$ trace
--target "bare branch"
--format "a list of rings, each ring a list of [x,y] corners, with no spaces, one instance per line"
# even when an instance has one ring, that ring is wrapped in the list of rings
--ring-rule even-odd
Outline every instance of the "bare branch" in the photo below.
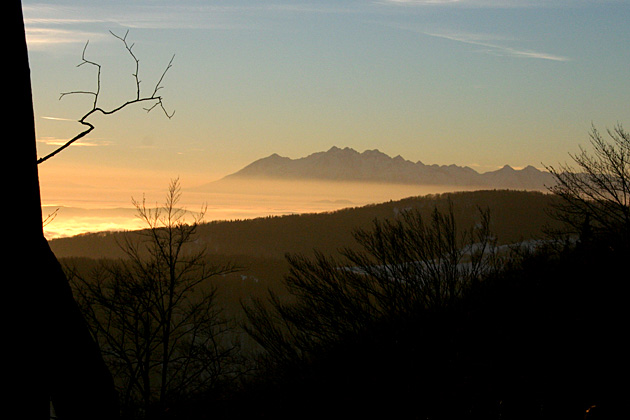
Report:
[[[43,226],[47,226],[49,224],[56,218],[58,214],[59,208],[56,208],[52,213],[48,214],[48,215],[43,221]]]
[[[136,92],[135,98],[127,101],[112,109],[106,110],[98,106],[99,97],[101,90],[101,65],[86,58],[86,53],[89,41],[85,44],[82,54],[82,61],[76,66],[90,65],[96,67],[97,71],[96,80],[96,89],[93,91],[85,91],[81,90],[65,92],[61,93],[60,100],[66,96],[73,95],[88,95],[93,96],[92,108],[77,121],[87,127],[86,129],[69,140],[64,144],[47,155],[37,160],[37,164],[40,164],[61,152],[78,140],[84,137],[92,131],[96,127],[86,120],[93,114],[98,112],[104,115],[109,115],[117,112],[128,106],[142,102],[153,102],[151,106],[142,108],[148,113],[157,107],[161,108],[166,117],[171,119],[175,112],[169,113],[164,105],[163,98],[157,94],[159,90],[163,88],[162,83],[168,71],[171,67],[175,56],[173,55],[166,67],[159,78],[151,95],[149,96],[142,96],[140,87],[141,81],[139,78],[139,60],[134,53],[132,49],[135,44],[129,44],[127,41],[128,30],[124,36],[120,36],[110,31],[113,36],[121,41],[129,54],[135,62],[135,70],[132,74],[135,80]]]
[[[154,91],[152,96],[156,96],[158,90],[162,88],[161,84],[167,72],[172,66],[173,60],[174,62],[175,55],[173,55],[170,60],[167,66],[156,84]]]
[[[89,128],[78,134],[71,139],[66,142],[66,143],[47,155],[37,160],[37,164],[40,164],[56,155],[65,149],[78,140],[82,138],[91,132],[95,127],[91,124],[87,122],[82,119],[78,122],[85,125]]]
[[[139,59],[135,55],[132,50],[134,44],[129,45],[126,39],[129,32],[128,29],[123,38],[110,31],[109,32],[116,38],[120,40],[124,45],[126,49],[129,53],[133,59],[135,63],[135,72],[131,74],[133,75],[136,83],[136,99],[140,99],[140,90],[139,69]]]
[[[573,233],[580,233],[586,222],[600,234],[613,235],[627,242],[630,235],[630,136],[620,124],[613,130],[607,130],[612,141],[604,139],[594,126],[590,132],[592,152],[581,148],[579,154],[569,154],[577,168],[564,165],[555,168],[550,166],[548,170],[556,178],[556,184],[548,190],[561,198],[562,202],[558,207],[556,216],[570,227]]]

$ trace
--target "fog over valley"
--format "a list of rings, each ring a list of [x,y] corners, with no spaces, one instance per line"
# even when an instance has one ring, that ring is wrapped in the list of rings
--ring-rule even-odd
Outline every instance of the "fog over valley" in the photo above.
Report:
[[[323,212],[399,199],[407,197],[444,192],[465,190],[456,186],[424,186],[376,183],[309,181],[257,180],[233,180],[217,182],[200,187],[190,187],[185,184],[186,180],[182,178],[182,207],[191,212],[198,212],[204,204],[207,205],[205,221],[245,219],[260,217],[304,213]],[[133,230],[146,227],[137,217],[131,200],[132,196],[128,192],[111,191],[111,195],[91,193],[89,189],[81,192],[77,189],[81,199],[64,201],[63,206],[53,204],[43,205],[43,217],[54,214],[54,218],[44,227],[47,239],[70,236],[90,232],[113,230]],[[166,184],[161,190],[150,190],[145,193],[147,206],[162,205]],[[137,200],[142,200],[142,193],[133,196]]]
[[[197,212],[207,205],[205,221],[248,219],[259,217],[323,212],[423,195],[457,191],[470,191],[478,189],[512,189],[545,191],[550,181],[550,174],[530,166],[519,170],[506,165],[498,170],[480,173],[470,168],[453,165],[426,165],[421,162],[412,162],[397,156],[393,158],[377,150],[356,151],[350,148],[333,147],[326,151],[313,153],[301,158],[293,159],[274,154],[257,160],[238,171],[213,182],[189,182],[185,176],[181,178],[182,190],[181,205],[189,211]],[[113,178],[106,186],[93,187],[86,184],[60,182],[43,187],[43,216],[50,219],[44,229],[48,239],[77,235],[82,233],[115,230],[134,230],[144,227],[141,221],[135,217],[136,212],[132,202],[146,200],[147,208],[162,204],[167,182],[162,185],[155,179],[139,180],[133,189]]]

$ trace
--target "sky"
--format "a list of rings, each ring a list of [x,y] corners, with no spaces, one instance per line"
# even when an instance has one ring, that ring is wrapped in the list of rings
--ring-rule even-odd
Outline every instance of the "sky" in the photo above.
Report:
[[[114,35],[126,36],[138,60],[141,91],[150,94],[171,60],[159,91],[167,112],[176,112],[170,120],[159,108],[148,113],[138,104],[113,115],[90,118],[96,129],[89,135],[39,167],[43,198],[73,185],[141,190],[154,182],[166,189],[168,180],[178,177],[184,187],[214,181],[272,153],[297,158],[335,146],[364,150],[377,149],[389,155],[430,164],[463,164],[483,173],[507,164],[516,167],[562,164],[581,146],[587,146],[592,124],[602,130],[620,123],[630,128],[630,3],[626,0],[368,0],[320,1],[84,0],[22,1],[31,70],[39,156],[83,130],[76,121],[91,109],[93,97],[87,94],[60,95],[65,92],[94,91],[98,83],[94,65],[80,65],[84,48],[86,59],[101,65],[99,106],[110,109],[135,97],[134,60]]]

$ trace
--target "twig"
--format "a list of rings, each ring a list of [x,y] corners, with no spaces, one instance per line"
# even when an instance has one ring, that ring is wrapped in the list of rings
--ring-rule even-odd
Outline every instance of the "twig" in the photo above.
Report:
[[[140,87],[141,81],[139,78],[139,60],[132,51],[134,44],[130,45],[127,41],[128,30],[123,37],[118,35],[110,31],[113,36],[121,41],[135,62],[135,72],[131,74],[135,78],[136,92],[135,99],[130,100],[110,110],[105,110],[99,107],[98,103],[101,87],[101,65],[93,61],[88,60],[85,56],[89,41],[85,44],[82,54],[82,60],[77,67],[87,64],[97,67],[96,87],[95,91],[71,91],[61,93],[60,100],[65,96],[78,94],[85,95],[91,95],[94,97],[92,108],[78,120],[79,123],[87,127],[87,128],[47,155],[37,160],[37,164],[40,164],[61,152],[78,140],[84,137],[92,131],[96,127],[86,120],[93,114],[98,112],[107,115],[113,114],[130,105],[142,102],[155,101],[152,105],[143,109],[148,112],[159,106],[167,117],[171,119],[176,111],[174,111],[169,114],[164,105],[162,96],[157,95],[158,91],[163,88],[162,83],[168,71],[171,67],[175,56],[173,55],[165,69],[158,80],[151,95],[142,97]]]

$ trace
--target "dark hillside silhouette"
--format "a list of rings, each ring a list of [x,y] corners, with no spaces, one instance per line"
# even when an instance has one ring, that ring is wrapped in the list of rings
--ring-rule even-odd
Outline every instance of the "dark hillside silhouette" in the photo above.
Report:
[[[626,298],[618,290],[619,272],[625,272],[624,255],[608,250],[604,242],[586,250],[580,248],[558,252],[550,248],[513,261],[511,266],[471,288],[459,302],[444,308],[429,310],[419,309],[413,314],[383,319],[368,329],[345,335],[329,345],[316,349],[300,363],[279,362],[270,366],[240,394],[221,402],[210,400],[186,407],[204,418],[243,419],[253,416],[268,418],[294,418],[303,414],[315,417],[470,419],[619,419],[627,409],[627,399],[622,384],[628,373],[624,342],[625,319],[629,316]]]
[[[219,255],[246,255],[256,257],[283,258],[287,252],[311,254],[314,249],[333,251],[341,247],[352,245],[351,229],[368,226],[374,218],[390,218],[409,208],[418,208],[429,213],[435,204],[443,208],[449,199],[453,201],[457,221],[465,225],[475,216],[478,207],[489,209],[492,219],[492,228],[501,244],[505,244],[530,239],[538,239],[544,235],[543,230],[546,225],[555,222],[548,216],[548,211],[556,200],[554,196],[536,192],[501,190],[480,191],[442,194],[417,197],[324,213],[268,217],[245,220],[208,222],[199,226],[199,239],[208,247],[209,253]],[[116,244],[117,233],[95,233],[66,238],[61,238],[50,241],[52,249],[61,257],[115,258],[122,256]]]
[[[322,277],[322,286],[332,299],[305,295],[303,302],[315,312],[302,320],[355,326],[351,328],[326,330],[308,322],[331,339],[309,349],[308,357],[267,359],[247,354],[258,365],[243,380],[207,392],[187,395],[187,399],[168,407],[172,419],[227,419],[319,417],[374,418],[493,419],[583,419],[587,410],[609,419],[622,400],[617,383],[628,373],[622,340],[628,311],[617,285],[627,256],[596,241],[578,241],[575,248],[572,242],[549,243],[532,251],[524,248],[507,260],[502,270],[481,270],[483,281],[468,281],[469,287],[448,304],[428,307],[405,305],[405,310],[370,319],[349,317],[345,309],[359,309],[351,304],[341,305],[341,312],[318,312],[330,302],[345,302],[352,296]],[[307,261],[315,248],[333,256],[341,246],[351,246],[343,241],[353,228],[369,228],[410,210],[429,216],[434,209],[448,209],[451,202],[455,222],[478,229],[480,210],[488,209],[490,228],[508,243],[543,236],[543,226],[554,221],[547,213],[557,197],[538,193],[511,191],[479,191],[414,198],[325,214],[277,217],[199,225],[199,230],[208,229],[201,244],[212,251],[211,243],[226,234],[224,241],[215,242],[224,246],[234,237],[235,248],[221,248],[230,252],[241,249],[240,257],[251,265],[244,271],[216,279],[217,299],[237,321],[247,321],[238,312],[239,301],[265,297],[270,287],[285,304],[293,302],[281,280],[291,267],[302,267],[300,261]],[[291,248],[305,250],[306,260],[289,259],[288,264],[273,256]],[[60,241],[67,243],[77,240],[115,241],[115,234],[85,235]],[[88,269],[99,263],[95,259],[66,259]],[[225,254],[209,255],[210,261],[225,261]],[[292,343],[278,340],[278,349]],[[91,242],[80,242],[84,248]],[[268,343],[274,346],[273,335]]]
[[[284,256],[288,253],[313,255],[314,250],[335,254],[339,248],[355,246],[352,234],[352,229],[369,227],[375,219],[384,219],[394,217],[407,209],[416,208],[429,215],[433,207],[446,208],[449,199],[453,201],[456,221],[463,226],[469,226],[478,213],[478,208],[486,208],[490,211],[492,231],[497,235],[498,244],[509,244],[523,240],[539,239],[545,236],[545,228],[555,221],[549,217],[548,212],[555,200],[553,196],[536,192],[514,191],[477,191],[417,197],[326,213],[271,217],[248,220],[210,222],[198,225],[198,243],[206,248],[209,261],[217,265],[230,260],[243,269],[237,273],[227,275],[216,280],[221,302],[227,313],[237,317],[242,316],[239,300],[254,297],[263,297],[269,287],[274,290],[283,289],[282,280],[289,268]],[[63,262],[71,266],[82,265],[88,270],[89,264],[76,258],[124,258],[118,245],[123,237],[121,233],[96,233],[67,238],[54,239],[50,242],[57,255],[63,256]]]
[[[314,250],[334,254],[342,247],[355,247],[352,229],[369,227],[375,219],[384,219],[394,217],[407,209],[416,208],[429,215],[434,206],[444,209],[450,199],[453,203],[457,223],[468,227],[478,213],[478,208],[489,208],[492,230],[497,236],[498,245],[509,244],[523,240],[539,239],[545,236],[545,228],[554,221],[547,212],[555,201],[553,196],[536,192],[514,191],[478,191],[417,197],[326,213],[271,217],[248,220],[210,222],[198,226],[198,243],[206,248],[209,262],[218,265],[230,260],[243,269],[239,272],[224,276],[216,280],[221,303],[231,316],[243,317],[239,300],[264,296],[268,288],[284,292],[282,281],[284,275],[288,272],[287,253],[313,255]],[[71,266],[84,266],[86,273],[91,263],[76,258],[107,259],[124,258],[118,245],[123,237],[121,233],[96,233],[67,238],[54,239],[50,242],[57,255],[63,256],[63,262]]]

